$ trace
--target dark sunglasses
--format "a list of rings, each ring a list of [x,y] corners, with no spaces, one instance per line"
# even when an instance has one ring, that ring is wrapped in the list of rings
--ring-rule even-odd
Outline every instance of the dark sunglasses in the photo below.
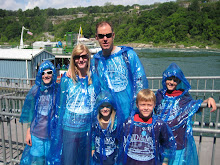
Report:
[[[112,105],[109,103],[104,103],[100,105],[100,109],[103,109],[105,107],[111,109]]]
[[[48,71],[44,71],[43,70],[42,75],[48,74],[49,75],[53,74],[53,71],[51,70],[46,70]]]
[[[75,55],[73,58],[74,60],[78,60],[82,57],[83,60],[88,59],[88,54],[84,55]]]
[[[169,77],[165,80],[173,81],[172,80],[177,83],[180,83],[180,80],[178,78],[174,77]]]
[[[106,34],[98,34],[98,38],[101,39],[103,39],[106,35],[107,38],[111,38],[113,34],[114,33],[110,33]]]

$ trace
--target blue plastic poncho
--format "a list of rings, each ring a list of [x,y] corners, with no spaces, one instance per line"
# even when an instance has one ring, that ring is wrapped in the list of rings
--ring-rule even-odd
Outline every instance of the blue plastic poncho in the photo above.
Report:
[[[128,118],[132,109],[132,105],[134,104],[136,95],[141,89],[148,88],[148,83],[144,69],[137,55],[132,48],[128,47],[120,47],[121,49],[120,51],[113,54],[107,57],[103,56],[101,51],[95,54],[91,62],[92,78],[96,90],[110,90],[111,93],[115,100],[117,100],[117,107],[121,107],[119,108],[122,109],[122,121]]]
[[[166,123],[161,120],[156,116],[152,116],[152,123],[150,124],[139,122],[134,121],[134,116],[130,117],[129,117],[123,125],[123,137],[124,155],[123,159],[120,161],[123,161],[123,164],[130,165],[158,165],[163,163],[164,162],[170,162],[175,156],[176,143],[175,142],[174,137],[171,130],[167,125]]]
[[[55,117],[56,121],[54,122],[56,123],[53,129],[52,141],[53,145],[51,148],[50,164],[89,164],[91,160],[91,131],[93,116],[93,110],[96,98],[93,85],[88,85],[88,77],[84,78],[79,78],[77,75],[77,82],[75,82],[64,74],[61,79],[60,85],[60,89],[58,93],[57,100],[57,107]]]
[[[112,165],[117,164],[117,159],[119,147],[119,140],[120,126],[117,122],[117,113],[118,109],[116,109],[116,104],[111,95],[108,91],[102,91],[98,96],[96,102],[95,111],[97,115],[96,114],[97,117],[93,125],[92,138],[92,149],[94,150],[93,159],[93,165]],[[111,116],[111,117],[108,124],[106,129],[102,128],[98,120],[99,117],[97,116],[101,108],[99,107],[104,103],[109,103],[112,107],[116,113],[115,116]]]
[[[198,156],[196,151],[196,147],[192,133],[192,117],[198,110],[203,100],[193,100],[191,96],[188,92],[191,87],[180,68],[173,62],[164,72],[162,81],[163,89],[158,90],[156,94],[156,104],[155,111],[158,116],[169,125],[173,132],[177,145],[176,158],[173,164],[177,165],[188,164],[198,165]],[[184,92],[180,95],[175,97],[170,96],[166,96],[167,87],[166,86],[166,79],[171,76],[175,76],[182,81],[177,85],[177,90],[181,90]]]
[[[52,63],[49,61],[44,61],[40,66],[36,77],[35,84],[28,93],[25,100],[24,104],[22,108],[22,113],[20,118],[20,122],[25,123],[31,123],[30,128],[31,138],[32,142],[32,146],[26,145],[25,149],[24,149],[20,164],[30,165],[35,163],[40,165],[41,164],[45,164],[48,154],[50,147],[51,124],[53,114],[55,110],[55,98],[58,87],[56,81],[57,77],[56,70]],[[44,84],[42,78],[42,72],[47,69],[52,69],[53,73],[51,82],[47,85]]]

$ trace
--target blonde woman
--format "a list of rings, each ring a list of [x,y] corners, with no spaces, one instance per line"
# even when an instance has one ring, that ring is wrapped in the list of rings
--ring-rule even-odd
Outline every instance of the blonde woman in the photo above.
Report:
[[[91,152],[91,129],[93,113],[93,108],[95,101],[95,95],[94,88],[91,81],[90,74],[90,61],[91,55],[88,49],[85,45],[79,44],[73,50],[70,63],[71,77],[67,77],[65,73],[61,79],[59,96],[57,102],[56,121],[53,138],[54,143],[53,150],[51,150],[52,156],[52,160],[51,164],[55,164],[58,163],[67,165],[72,164],[79,165],[86,165],[90,164]]]

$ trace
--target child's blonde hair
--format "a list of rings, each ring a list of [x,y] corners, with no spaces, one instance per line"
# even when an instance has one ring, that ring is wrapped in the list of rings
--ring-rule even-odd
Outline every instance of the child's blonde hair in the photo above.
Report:
[[[139,101],[153,101],[155,105],[156,103],[156,97],[154,93],[154,92],[149,89],[143,89],[139,91],[136,98],[136,103],[137,105]]]
[[[89,50],[86,46],[82,44],[78,44],[73,50],[72,52],[70,64],[71,75],[71,79],[75,82],[77,82],[76,75],[78,75],[79,70],[77,68],[75,64],[74,57],[76,55],[80,55],[83,51],[87,51],[86,52],[88,55],[88,64],[87,69],[88,83],[89,85],[93,83],[92,82],[90,72],[90,68],[91,54]]]
[[[109,122],[111,121],[111,125],[110,130],[112,130],[114,125],[115,118],[116,112],[112,106],[111,107],[111,114]],[[100,109],[97,116],[97,118],[99,123],[102,129],[104,129],[104,127],[101,121],[102,115],[100,112]]]

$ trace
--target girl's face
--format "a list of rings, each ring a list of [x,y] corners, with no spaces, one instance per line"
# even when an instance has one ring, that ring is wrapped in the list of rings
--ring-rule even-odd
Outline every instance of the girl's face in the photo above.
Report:
[[[42,79],[44,83],[45,84],[49,84],[52,80],[53,71],[51,69],[47,69],[43,71],[42,74]]]
[[[172,77],[168,77],[166,80],[166,85],[167,89],[171,91],[176,90],[177,85],[180,83],[180,80],[177,78],[173,76]]]
[[[107,103],[103,103],[100,107],[100,114],[104,117],[110,116],[112,109],[112,108],[111,104]]]
[[[79,70],[83,69],[87,69],[88,65],[89,57],[88,53],[84,50],[81,54],[73,56],[73,59],[76,66]]]

